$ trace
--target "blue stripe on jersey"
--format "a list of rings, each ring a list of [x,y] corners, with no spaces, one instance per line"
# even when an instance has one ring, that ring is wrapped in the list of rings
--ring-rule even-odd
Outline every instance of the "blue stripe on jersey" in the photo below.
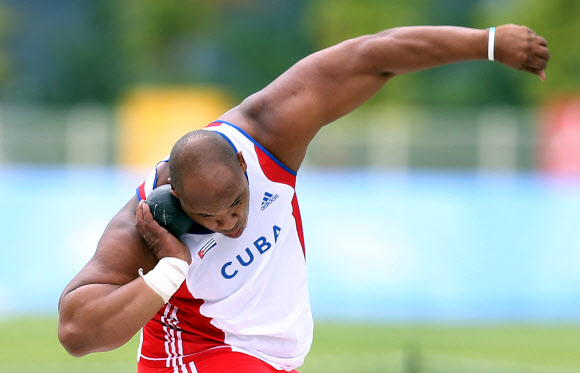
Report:
[[[168,162],[168,159],[165,159],[159,162],[158,163],[155,168],[155,174],[153,186],[153,189],[156,189],[157,187],[158,176],[157,169],[160,164],[164,162]]]
[[[216,133],[217,133],[223,137],[232,147],[236,153],[236,154],[238,153],[237,149],[231,140],[224,134],[218,131],[212,131]]]
[[[285,170],[295,176],[298,174],[294,171],[289,168],[281,162],[273,155],[267,150],[259,143],[256,141],[248,134],[243,130],[237,126],[228,122],[221,120],[217,120],[213,122],[223,123],[228,125],[236,129],[251,141],[258,147],[267,155],[278,165]]]

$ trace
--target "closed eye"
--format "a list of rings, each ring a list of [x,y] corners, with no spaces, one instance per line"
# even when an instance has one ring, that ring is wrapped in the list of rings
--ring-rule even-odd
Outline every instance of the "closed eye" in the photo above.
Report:
[[[230,209],[239,205],[240,205],[242,198],[243,194],[242,194],[230,205],[229,209]],[[200,213],[198,213],[196,214],[202,218],[210,218],[215,216],[215,215]]]

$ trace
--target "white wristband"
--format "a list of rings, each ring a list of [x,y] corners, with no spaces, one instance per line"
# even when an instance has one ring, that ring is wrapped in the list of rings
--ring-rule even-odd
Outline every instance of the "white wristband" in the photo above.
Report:
[[[184,260],[172,257],[165,257],[160,260],[153,270],[149,271],[146,275],[143,275],[143,270],[139,269],[139,274],[147,284],[150,287],[167,303],[171,297],[179,288],[185,280],[189,267],[188,263]]]
[[[496,29],[495,27],[491,27],[489,28],[488,41],[488,60],[490,61],[494,61],[495,38]]]

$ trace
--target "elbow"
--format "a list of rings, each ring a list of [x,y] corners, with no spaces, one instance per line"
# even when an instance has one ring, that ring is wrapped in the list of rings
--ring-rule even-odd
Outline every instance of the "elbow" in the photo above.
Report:
[[[364,37],[360,46],[360,54],[361,58],[373,72],[383,77],[387,78],[410,73],[432,67],[438,66],[446,63],[449,52],[442,51],[438,44],[431,39],[427,30],[416,27],[398,27]]]
[[[123,345],[128,340],[121,340],[111,341],[104,337],[101,328],[97,327],[92,329],[73,322],[65,322],[59,321],[58,330],[58,338],[61,344],[70,355],[77,358],[96,352],[105,352],[113,350]]]
[[[358,38],[358,42],[352,55],[355,59],[355,66],[362,66],[363,71],[373,73],[371,74],[385,78],[391,78],[397,74],[397,56],[390,53],[393,43],[397,42],[392,37],[390,32],[385,31],[378,34],[368,35]]]
[[[70,355],[74,357],[81,357],[93,352],[90,348],[90,344],[89,344],[86,336],[84,336],[80,329],[76,326],[71,323],[67,323],[59,322],[58,329],[58,338],[61,344]]]

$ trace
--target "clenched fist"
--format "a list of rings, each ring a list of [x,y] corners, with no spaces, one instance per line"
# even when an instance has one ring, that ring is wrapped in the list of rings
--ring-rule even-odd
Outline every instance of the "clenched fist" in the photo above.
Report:
[[[509,24],[497,27],[496,31],[495,50],[495,60],[515,69],[526,71],[537,75],[544,81],[546,77],[545,70],[550,57],[550,52],[548,48],[546,39],[539,36],[528,27]]]

